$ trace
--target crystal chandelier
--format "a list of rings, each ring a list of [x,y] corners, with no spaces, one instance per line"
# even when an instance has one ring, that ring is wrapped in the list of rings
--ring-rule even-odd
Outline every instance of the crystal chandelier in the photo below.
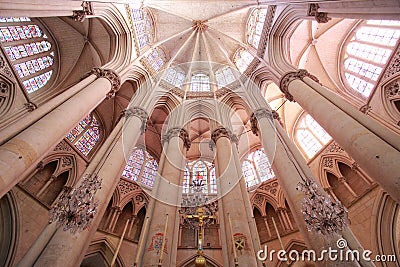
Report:
[[[78,187],[71,190],[69,188],[65,188],[61,195],[56,201],[50,211],[50,222],[57,222],[57,227],[63,226],[64,231],[70,230],[71,233],[75,233],[87,229],[90,225],[97,211],[98,201],[93,200],[97,191],[97,190],[101,188],[101,179],[99,179],[97,175],[90,175],[86,174],[83,178],[82,182]]]
[[[297,190],[302,191],[305,197],[302,204],[302,211],[308,230],[316,232],[325,235],[341,234],[342,230],[349,224],[348,215],[348,211],[339,201],[335,202],[331,200],[331,198],[323,195],[319,192],[317,184],[309,179],[306,179],[298,184]]]
[[[214,223],[214,219],[207,217],[214,215],[217,210],[217,201],[211,201],[210,197],[205,193],[203,191],[203,179],[197,179],[192,181],[191,190],[192,194],[189,194],[183,198],[181,205],[181,210],[180,208],[179,213],[183,215],[195,214],[200,206],[204,214],[207,218],[204,219],[203,223],[205,226]],[[189,227],[193,229],[197,229],[199,225],[198,224],[198,220],[189,219],[184,217],[184,221]]]

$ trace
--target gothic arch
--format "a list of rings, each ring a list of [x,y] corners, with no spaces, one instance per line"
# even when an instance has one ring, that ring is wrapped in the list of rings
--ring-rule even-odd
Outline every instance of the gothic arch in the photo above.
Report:
[[[197,256],[196,254],[187,258],[180,263],[176,265],[179,267],[189,267],[193,266],[195,260]],[[214,267],[222,267],[222,265],[220,264],[215,260],[209,256],[205,254],[203,254],[204,258],[206,258],[207,264],[207,266]]]
[[[398,222],[398,216],[400,216],[400,205],[393,200],[387,193],[381,190],[376,199],[374,205],[372,214],[376,216],[371,217],[376,219],[372,221],[372,228],[373,234],[371,237],[371,242],[375,248],[376,254],[385,255],[396,255],[396,262],[381,262],[383,267],[391,267],[400,266],[400,250],[398,242],[398,236],[396,236],[396,231],[399,226],[395,224]]]
[[[15,84],[9,78],[4,75],[0,73],[0,117],[4,117],[10,109],[14,102],[15,92]],[[0,69],[2,64],[7,64],[2,60],[4,60],[0,54]]]
[[[115,252],[115,249],[111,242],[106,238],[101,239],[93,240],[89,246],[87,250],[84,258],[80,266],[89,267],[109,267]],[[120,255],[118,255],[114,266],[117,267],[122,267],[126,266],[123,261]],[[99,262],[104,265],[101,266],[97,265]]]
[[[0,199],[0,241],[0,266],[12,266],[16,250],[16,247],[19,236],[19,222],[18,209],[17,204],[14,198],[14,193],[11,191]]]
[[[381,100],[385,111],[388,115],[392,122],[399,125],[400,121],[400,75],[397,74],[392,76],[388,79],[381,85],[380,84],[381,90]]]

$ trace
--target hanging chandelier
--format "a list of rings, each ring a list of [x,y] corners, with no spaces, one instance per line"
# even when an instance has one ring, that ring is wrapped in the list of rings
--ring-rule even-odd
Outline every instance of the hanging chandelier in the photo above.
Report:
[[[78,187],[71,190],[66,187],[49,212],[50,214],[50,222],[56,222],[58,227],[62,226],[64,231],[70,230],[71,233],[75,233],[87,229],[90,225],[97,211],[98,203],[94,198],[97,190],[101,188],[101,179],[99,179],[97,175],[85,175],[82,182]]]
[[[204,215],[212,216],[218,211],[217,202],[212,200],[208,194],[204,193],[203,188],[203,179],[196,179],[192,181],[191,190],[192,194],[187,194],[183,199],[179,213],[183,215],[196,214],[196,213],[200,207]],[[190,228],[194,229],[198,229],[198,220],[187,219],[184,215],[184,221]],[[203,220],[204,226],[209,225],[214,223],[214,220],[210,218],[212,217],[208,217]]]
[[[302,204],[302,211],[308,230],[325,235],[341,234],[343,230],[349,223],[347,210],[339,201],[335,202],[328,196],[324,196],[319,192],[317,184],[309,179],[306,179],[298,184],[297,190],[302,191],[305,197]]]

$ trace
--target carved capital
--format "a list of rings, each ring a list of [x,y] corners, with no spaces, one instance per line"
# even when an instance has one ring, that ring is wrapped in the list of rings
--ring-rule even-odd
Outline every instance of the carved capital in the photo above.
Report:
[[[287,73],[281,78],[280,83],[280,89],[284,94],[286,99],[290,101],[294,101],[293,97],[290,93],[288,88],[290,83],[294,80],[298,79],[303,80],[304,77],[307,77],[320,84],[319,80],[314,75],[310,74],[307,70],[301,69],[300,70],[293,72],[289,72]]]
[[[372,109],[372,107],[370,105],[366,104],[367,105],[362,105],[364,106],[360,107],[360,111],[365,114],[368,114]]]
[[[74,10],[73,13],[72,19],[75,21],[82,22],[84,21],[87,15],[94,15],[92,3],[91,2],[83,1],[81,5],[83,9],[81,10]]]
[[[39,161],[41,162],[38,162],[37,167],[38,170],[42,170],[44,168],[44,164],[43,161]]]
[[[143,108],[136,106],[135,107],[131,107],[128,109],[123,111],[123,115],[127,118],[134,116],[137,117],[141,120],[142,124],[141,125],[141,133],[143,134],[146,130],[148,117],[148,113]]]
[[[211,140],[216,144],[218,139],[222,137],[227,137],[230,141],[231,139],[232,134],[230,130],[223,127],[218,127],[212,132],[211,136]]]
[[[326,12],[318,12],[319,6],[318,4],[314,3],[310,4],[309,5],[308,12],[308,16],[313,16],[318,23],[327,23],[327,22],[332,19],[328,17],[328,13]]]
[[[186,150],[189,150],[191,145],[191,141],[190,141],[188,132],[184,129],[179,127],[176,127],[169,129],[162,139],[163,142],[169,142],[171,138],[175,137],[179,137],[183,140],[184,146],[185,148],[186,146]]]
[[[31,102],[26,102],[28,103],[24,103],[25,108],[29,111],[27,112],[31,112],[35,110],[36,108],[37,110],[37,105]]]
[[[92,69],[93,70],[89,73],[95,75],[99,78],[105,78],[109,80],[111,84],[112,88],[111,89],[107,94],[106,98],[109,99],[115,96],[115,94],[119,89],[121,85],[121,81],[119,75],[112,70],[110,69],[104,69],[96,67]]]
[[[265,117],[271,120],[273,119],[273,112],[266,108],[260,108],[256,110],[255,110],[251,116],[250,119],[252,133],[258,136],[258,120]]]
[[[357,162],[353,162],[351,168],[351,170],[355,172],[359,170],[359,164]]]
[[[342,176],[343,177],[339,177],[338,180],[340,183],[345,183],[346,182],[346,178]]]

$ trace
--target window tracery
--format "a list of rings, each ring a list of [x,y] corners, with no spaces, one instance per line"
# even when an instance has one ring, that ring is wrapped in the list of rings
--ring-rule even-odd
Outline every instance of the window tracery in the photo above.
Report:
[[[166,72],[164,78],[164,80],[171,84],[172,85],[176,86],[174,87],[182,88],[182,86],[186,76],[184,71],[180,68],[178,67],[174,67],[176,68],[169,68]]]
[[[368,20],[362,23],[354,34],[350,36],[350,40],[346,46],[343,64],[344,68],[344,75],[345,79],[352,89],[364,97],[368,97],[375,86],[378,79],[392,52],[400,36],[400,21]]]
[[[308,114],[303,114],[299,120],[295,130],[295,137],[298,144],[303,152],[308,158],[312,158],[316,153],[320,151],[322,147],[326,144],[332,139],[330,135]]]
[[[68,141],[74,145],[83,155],[88,156],[90,152],[91,152],[98,142],[100,138],[100,130],[99,123],[97,119],[94,114],[88,114],[84,119],[79,122],[77,126],[68,133],[66,137]]]
[[[153,40],[154,32],[154,28],[152,20],[150,15],[146,9],[140,8],[139,9],[135,8],[131,8],[131,15],[132,21],[137,43],[138,44],[139,50],[150,44]]]
[[[153,187],[155,177],[158,169],[158,165],[156,160],[144,149],[139,147],[136,147],[131,154],[124,169],[122,173],[122,177],[135,181],[146,186],[150,188]]]
[[[244,73],[250,64],[254,59],[254,56],[252,55],[246,50],[242,48],[241,48],[236,51],[236,52],[233,60],[236,65],[238,69],[241,73]]]
[[[221,88],[225,86],[230,84],[235,81],[235,78],[231,68],[229,67],[225,67],[216,71],[215,76],[218,86],[218,88]]]
[[[148,63],[155,72],[159,71],[163,66],[166,61],[166,56],[163,50],[162,49],[157,47],[158,48],[155,48],[148,54],[146,58]]]
[[[46,86],[53,76],[55,67],[55,51],[53,42],[44,31],[42,26],[39,22],[27,17],[0,17],[0,40],[10,62],[13,66],[17,75],[28,93],[32,93]]]
[[[203,187],[203,192],[206,194],[216,194],[217,192],[215,169],[214,165],[211,162],[199,160],[197,161],[193,161],[186,164],[184,172],[183,187],[183,193],[185,194],[192,193],[191,185],[193,185],[193,181],[202,181]]]
[[[255,48],[257,49],[259,45],[260,40],[264,25],[265,20],[267,13],[267,9],[258,8],[253,10],[249,18],[247,25],[247,42]]]
[[[210,79],[208,75],[202,73],[199,73],[192,75],[190,89],[190,91],[195,92],[205,92],[210,91]]]
[[[246,183],[246,187],[250,188],[260,183],[275,177],[275,175],[264,151],[264,149],[259,149],[247,155],[249,156],[242,163],[242,169]]]

